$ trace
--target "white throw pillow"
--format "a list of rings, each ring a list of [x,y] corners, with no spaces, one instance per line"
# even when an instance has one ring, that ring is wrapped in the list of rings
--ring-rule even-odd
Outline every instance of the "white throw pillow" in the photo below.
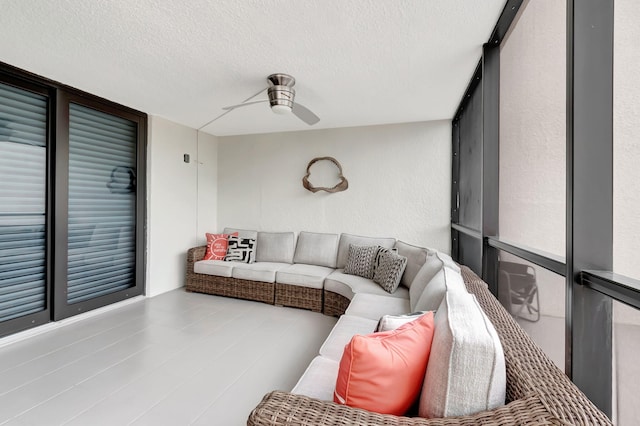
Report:
[[[504,405],[506,390],[506,373],[503,349],[495,329],[484,313],[474,296],[461,289],[452,289],[447,291],[435,317],[435,332],[429,361],[426,372],[419,404],[419,413],[421,417],[432,418],[469,415]]]
[[[383,332],[387,331],[394,330],[407,323],[415,320],[426,313],[428,311],[420,311],[402,315],[385,315],[381,317],[376,328],[375,332]]]

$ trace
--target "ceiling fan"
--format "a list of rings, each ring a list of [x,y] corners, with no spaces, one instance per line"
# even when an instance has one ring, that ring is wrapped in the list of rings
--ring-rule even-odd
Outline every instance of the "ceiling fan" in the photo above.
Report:
[[[295,91],[293,87],[295,84],[295,80],[292,76],[281,73],[276,73],[267,76],[268,87],[248,98],[239,104],[229,106],[222,108],[226,112],[215,118],[205,125],[201,127],[204,127],[235,109],[242,107],[259,103],[269,102],[272,112],[279,114],[285,114],[292,113],[298,118],[309,125],[313,125],[320,121],[319,117],[307,108],[299,103],[295,102]],[[266,89],[268,96],[268,100],[249,101],[265,91]]]

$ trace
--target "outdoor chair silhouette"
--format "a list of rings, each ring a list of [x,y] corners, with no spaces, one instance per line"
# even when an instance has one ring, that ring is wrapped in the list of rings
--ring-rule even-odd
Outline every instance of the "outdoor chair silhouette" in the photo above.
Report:
[[[516,319],[520,318],[527,321],[536,322],[540,319],[540,314],[539,297],[536,278],[536,271],[532,266],[513,262],[499,261],[499,299],[512,316]]]

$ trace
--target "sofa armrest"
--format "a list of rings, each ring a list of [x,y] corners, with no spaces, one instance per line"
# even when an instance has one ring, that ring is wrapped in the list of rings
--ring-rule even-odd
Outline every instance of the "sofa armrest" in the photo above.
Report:
[[[206,252],[206,246],[198,246],[200,247],[195,247],[188,250],[187,254],[186,271],[186,279],[188,284],[189,279],[189,275],[194,273],[194,263],[203,259]]]
[[[187,262],[194,263],[203,259],[206,252],[206,246],[198,246],[200,247],[195,247],[188,250],[187,257]]]
[[[529,424],[564,424],[559,419],[552,417],[538,395],[533,395],[510,403],[497,409],[481,412],[470,416],[452,417],[433,419],[414,417],[406,417],[380,414],[327,401],[323,401],[300,395],[279,391],[274,391],[267,394],[260,403],[251,413],[247,421],[247,426],[304,425],[329,425],[342,426],[347,425],[358,426],[362,425],[409,426],[462,425],[469,426],[481,424],[496,426],[500,425]]]

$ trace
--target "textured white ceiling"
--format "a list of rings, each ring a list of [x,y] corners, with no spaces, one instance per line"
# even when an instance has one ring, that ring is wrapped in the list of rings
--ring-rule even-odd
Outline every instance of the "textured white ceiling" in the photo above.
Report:
[[[447,119],[452,117],[480,56],[482,44],[487,41],[506,0],[103,0],[0,0],[0,60],[7,63],[117,102],[197,129],[222,112],[221,107],[238,103],[266,87],[266,75],[277,72],[289,73],[296,78],[296,100],[315,112],[322,120],[312,128],[328,128]],[[271,112],[267,104],[258,104],[233,111],[202,130],[215,135],[227,135],[310,129],[293,115],[280,116]]]

